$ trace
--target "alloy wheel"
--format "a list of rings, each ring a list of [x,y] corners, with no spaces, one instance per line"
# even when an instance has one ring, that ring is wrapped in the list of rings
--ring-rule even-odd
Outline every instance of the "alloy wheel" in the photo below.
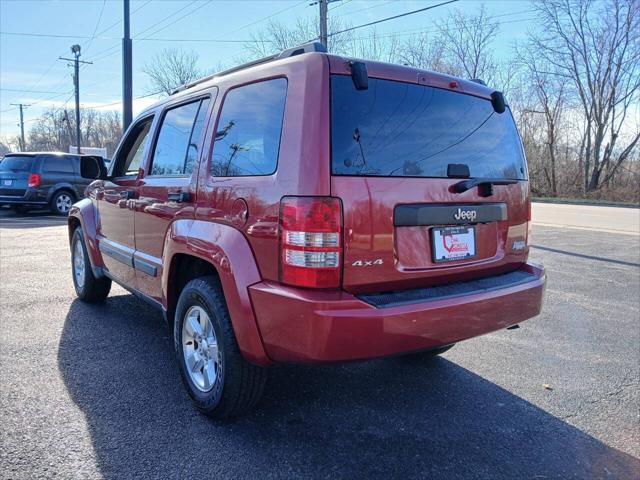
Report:
[[[65,193],[61,193],[56,199],[56,209],[61,213],[68,213],[72,205],[72,199],[70,195]]]
[[[81,241],[78,239],[75,243],[73,250],[73,271],[77,286],[81,289],[84,285],[85,279],[85,270],[84,253]]]
[[[202,392],[209,392],[219,380],[222,366],[222,356],[218,347],[218,343],[211,319],[205,310],[200,306],[194,305],[187,310],[182,327],[182,345],[186,369],[191,380],[195,387]]]

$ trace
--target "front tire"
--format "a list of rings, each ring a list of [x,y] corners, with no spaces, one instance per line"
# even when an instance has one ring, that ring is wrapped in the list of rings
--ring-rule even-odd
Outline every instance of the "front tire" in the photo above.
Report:
[[[176,309],[174,325],[174,338],[176,354],[183,382],[190,396],[200,411],[213,419],[220,419],[241,414],[253,408],[261,397],[266,379],[266,370],[250,363],[244,358],[238,346],[221,287],[217,278],[212,275],[191,280],[181,292]]]
[[[96,278],[91,267],[86,248],[82,231],[79,226],[73,233],[71,245],[71,258],[72,274],[74,286],[77,296],[83,301],[89,303],[96,303],[103,302],[109,294],[112,282],[108,277]]]
[[[58,215],[67,216],[71,207],[75,201],[74,195],[70,192],[66,190],[60,190],[54,194],[51,200],[50,204],[50,208],[53,213]]]

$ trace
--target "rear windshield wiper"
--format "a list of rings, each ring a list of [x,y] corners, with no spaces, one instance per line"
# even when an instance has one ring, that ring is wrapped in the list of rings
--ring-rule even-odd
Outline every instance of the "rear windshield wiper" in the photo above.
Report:
[[[502,179],[480,178],[471,178],[459,182],[453,185],[453,191],[456,193],[463,193],[477,186],[478,188],[479,195],[485,197],[493,195],[493,185],[509,185],[518,183],[518,180],[512,179]]]

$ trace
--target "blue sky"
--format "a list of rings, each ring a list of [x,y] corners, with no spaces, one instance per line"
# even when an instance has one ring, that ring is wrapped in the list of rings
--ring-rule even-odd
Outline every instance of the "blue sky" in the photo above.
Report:
[[[54,0],[48,1],[0,0],[0,137],[9,137],[19,133],[17,108],[9,105],[13,103],[32,104],[25,111],[25,128],[47,108],[67,105],[73,109],[72,68],[56,58],[62,56],[71,57],[70,46],[76,42],[82,46],[82,59],[94,62],[81,68],[81,106],[121,110],[121,76],[122,0]],[[209,69],[219,64],[232,65],[237,57],[243,54],[243,40],[251,40],[251,34],[263,28],[271,18],[293,26],[297,18],[314,16],[318,5],[310,6],[311,0],[186,0],[180,1],[158,0],[131,0],[131,28],[133,40],[133,80],[134,98],[150,92],[149,78],[140,70],[148,60],[164,48],[177,47],[197,52],[202,69]],[[514,41],[522,40],[527,30],[534,26],[531,2],[524,0],[462,0],[457,3],[376,25],[376,33],[383,34],[431,29],[434,22],[453,8],[474,12],[484,2],[490,15],[502,24],[495,46],[498,56],[509,58]],[[339,16],[352,25],[357,25],[439,3],[435,0],[343,0],[330,3],[329,15]],[[134,101],[134,114],[154,101],[153,97]],[[372,34],[368,27],[352,32],[363,37]],[[221,39],[235,42],[225,43],[210,41]]]

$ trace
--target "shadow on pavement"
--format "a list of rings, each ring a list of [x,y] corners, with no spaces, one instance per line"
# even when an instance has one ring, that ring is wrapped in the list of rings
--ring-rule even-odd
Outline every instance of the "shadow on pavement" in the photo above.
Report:
[[[243,418],[216,424],[196,412],[181,384],[170,340],[160,314],[130,295],[110,297],[104,306],[90,306],[74,300],[66,318],[58,355],[59,369],[71,397],[85,414],[102,475],[108,478],[134,477],[157,478],[273,478],[324,477],[335,478],[633,478],[640,470],[640,461],[601,442],[479,376],[443,358],[427,360],[400,358],[324,367],[280,366],[271,370],[264,397],[257,410]]]
[[[576,257],[590,260],[594,260],[599,261],[621,265],[628,266],[636,267],[640,267],[640,263],[619,260],[603,257],[584,254],[553,248],[536,245],[531,245],[531,248],[537,249],[554,253],[562,254]]]

